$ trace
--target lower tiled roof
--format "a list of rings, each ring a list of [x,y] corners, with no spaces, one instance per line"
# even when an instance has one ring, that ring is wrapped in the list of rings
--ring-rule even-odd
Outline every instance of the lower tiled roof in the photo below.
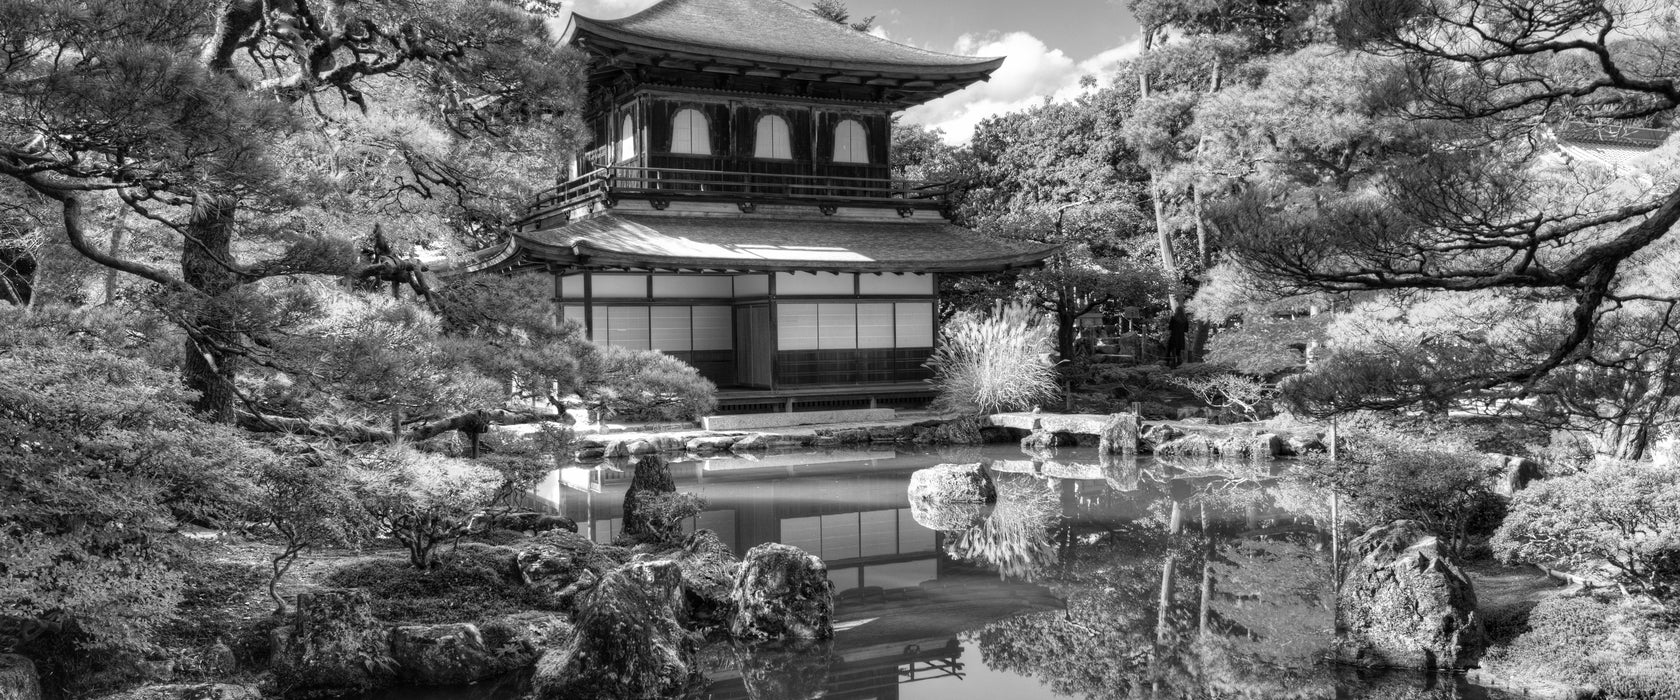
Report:
[[[988,271],[1036,265],[1057,250],[1053,244],[1007,245],[943,221],[774,218],[750,215],[735,217],[653,215],[606,213],[548,230],[515,234],[504,254],[482,256],[478,268],[533,265],[546,263],[595,267],[636,267],[686,269],[871,271]]]

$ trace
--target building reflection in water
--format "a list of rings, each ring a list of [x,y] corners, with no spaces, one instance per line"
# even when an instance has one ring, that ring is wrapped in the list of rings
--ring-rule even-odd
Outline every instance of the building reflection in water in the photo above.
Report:
[[[887,447],[681,461],[670,464],[679,491],[701,494],[707,501],[705,511],[685,525],[687,530],[711,529],[739,555],[757,545],[774,541],[793,545],[824,558],[836,591],[837,638],[825,655],[804,651],[789,657],[806,666],[819,659],[823,673],[807,668],[778,673],[752,672],[753,666],[777,662],[755,657],[709,660],[710,698],[811,697],[806,693],[757,687],[767,678],[823,678],[822,687],[810,690],[830,699],[897,698],[899,684],[965,675],[958,634],[1013,615],[1061,608],[1064,603],[1039,585],[1002,579],[992,568],[956,560],[945,553],[948,535],[916,523],[909,508],[906,486],[911,471],[953,460],[957,455],[903,454]],[[578,521],[580,533],[598,543],[611,543],[622,525],[623,498],[633,476],[629,463],[606,462],[595,466],[569,466],[552,473],[535,489],[532,505],[553,509]]]

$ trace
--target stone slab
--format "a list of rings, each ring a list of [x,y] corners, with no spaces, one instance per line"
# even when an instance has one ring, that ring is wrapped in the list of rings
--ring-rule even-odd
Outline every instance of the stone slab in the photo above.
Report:
[[[895,420],[897,412],[893,409],[851,409],[845,410],[770,413],[714,416],[702,418],[702,427],[707,430],[748,430],[805,425],[883,421]]]
[[[986,416],[983,424],[990,427],[1008,428],[1030,431],[1038,429],[1042,414],[1032,413],[999,413]]]
[[[1039,424],[1040,429],[1053,433],[1060,432],[1095,435],[1100,434],[1103,426],[1110,416],[1099,414],[1041,414]]]

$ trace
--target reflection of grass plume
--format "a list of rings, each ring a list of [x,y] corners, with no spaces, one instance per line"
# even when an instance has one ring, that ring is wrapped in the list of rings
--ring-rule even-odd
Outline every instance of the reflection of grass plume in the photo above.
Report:
[[[1060,514],[1060,501],[1057,493],[1049,487],[1049,482],[1029,477],[1009,477],[993,474],[998,493],[998,502],[990,517],[980,525],[960,533],[949,541],[946,551],[955,558],[990,565],[997,569],[1001,577],[1033,580],[1039,571],[1058,562],[1058,552],[1050,534]]]

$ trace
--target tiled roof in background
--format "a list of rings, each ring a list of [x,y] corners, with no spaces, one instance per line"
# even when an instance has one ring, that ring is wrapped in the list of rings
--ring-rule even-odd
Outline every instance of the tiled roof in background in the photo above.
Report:
[[[1658,147],[1674,132],[1670,130],[1649,128],[1630,127],[1621,125],[1603,125],[1578,122],[1564,122],[1555,127],[1554,131],[1560,139],[1576,142],[1586,142],[1642,148],[1649,150]]]
[[[1565,122],[1555,125],[1551,130],[1559,148],[1569,157],[1597,162],[1615,168],[1626,164],[1658,148],[1675,132],[1671,130],[1573,122]]]

